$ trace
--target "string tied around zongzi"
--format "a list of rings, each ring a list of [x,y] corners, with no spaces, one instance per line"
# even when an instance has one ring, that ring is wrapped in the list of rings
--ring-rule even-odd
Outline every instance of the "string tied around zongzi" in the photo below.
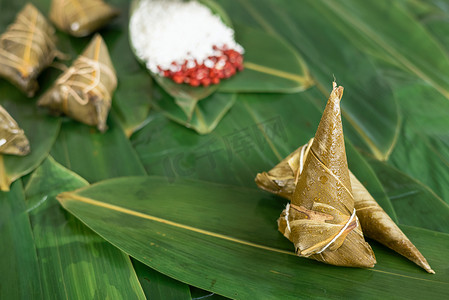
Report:
[[[303,170],[305,159],[307,156],[309,152],[313,142],[313,138],[311,138],[307,144],[301,149],[299,163],[298,172],[295,179],[295,183],[296,185],[298,181],[301,174]]]
[[[1,57],[2,56],[9,58],[2,63],[16,69],[20,72],[23,77],[28,77],[31,72],[32,72],[33,68],[30,64],[31,51],[37,52],[36,55],[41,56],[46,55],[47,51],[44,51],[43,48],[49,48],[45,50],[50,51],[55,48],[55,44],[50,36],[36,24],[39,12],[36,9],[33,13],[32,19],[30,20],[24,15],[18,15],[17,20],[18,21],[10,26],[8,31],[3,34],[0,38],[1,42],[8,41],[24,46],[27,50],[23,57],[21,57],[4,49],[0,48]]]
[[[114,71],[107,65],[96,60],[94,60],[84,56],[80,56],[70,68],[57,80],[56,84],[61,85],[61,90],[63,93],[62,98],[67,99],[69,94],[81,105],[86,105],[89,101],[89,97],[81,97],[72,87],[77,87],[81,89],[83,95],[87,95],[89,93],[93,93],[96,97],[105,99],[106,101],[110,101],[112,97],[108,90],[101,81],[101,74],[105,75],[115,85],[117,84],[117,80]],[[76,74],[89,79],[90,83],[88,83],[74,79]]]
[[[39,88],[37,78],[43,69],[47,68],[56,57],[63,58],[63,54],[56,49],[56,42],[55,29],[51,26],[37,8],[29,2],[17,15],[15,20],[0,37],[0,76],[6,79],[23,91],[28,97],[32,97]]]
[[[34,66],[30,61],[31,53],[33,50],[38,57],[46,56],[55,57],[62,59],[68,59],[69,56],[57,50],[56,45],[54,41],[47,32],[28,19],[24,15],[19,15],[18,18],[19,23],[12,24],[9,28],[10,30],[4,33],[0,38],[0,43],[9,41],[22,46],[28,49],[23,58],[0,47],[0,59],[3,64],[17,70],[23,78],[27,78],[33,72]],[[2,55],[7,60],[1,60]]]
[[[329,205],[320,203],[316,203],[312,209],[313,210],[306,209],[305,207],[292,204],[287,204],[286,208],[283,212],[283,219],[286,223],[286,230],[283,234],[290,236],[293,227],[293,231],[299,230],[303,231],[308,228],[312,228],[319,233],[327,232],[329,237],[318,243],[310,244],[310,240],[308,236],[301,236],[298,245],[301,245],[295,249],[298,254],[305,257],[315,254],[320,254],[330,247],[333,248],[338,248],[343,242],[348,233],[358,227],[358,223],[355,208],[350,216],[341,215],[337,216],[328,212],[334,209]],[[292,221],[290,221],[291,211],[298,212],[304,217],[301,220],[292,216]],[[327,223],[327,221],[337,221],[338,224]]]

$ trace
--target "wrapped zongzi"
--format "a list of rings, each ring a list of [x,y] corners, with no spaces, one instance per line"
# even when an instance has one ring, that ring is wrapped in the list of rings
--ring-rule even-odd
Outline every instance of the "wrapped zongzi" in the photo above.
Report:
[[[353,173],[349,171],[355,206],[357,215],[363,228],[365,235],[383,244],[414,262],[430,273],[434,273],[424,257],[388,215],[380,206]],[[283,160],[270,171],[257,174],[256,182],[260,188],[288,199],[291,199],[304,165],[304,161],[308,154],[308,150],[312,143],[313,138],[311,141],[297,149]]]
[[[382,208],[378,204],[362,184],[350,170],[349,173],[356,212],[362,226],[365,235],[383,244],[406,257],[420,266],[430,273],[434,273],[423,256]],[[287,199],[291,199],[298,181],[302,174],[304,167],[304,163],[309,154],[313,139],[311,139],[308,143],[297,149],[283,160],[270,171],[257,174],[256,181],[259,187],[272,193],[277,194]]]
[[[0,76],[4,77],[22,90],[28,97],[32,97],[38,89],[37,77],[43,69],[47,67],[54,59],[58,52],[55,45],[56,40],[54,28],[50,25],[42,14],[31,4],[27,4],[18,14],[15,20],[0,37]]]
[[[62,113],[74,119],[89,125],[96,125],[99,130],[103,132],[107,129],[106,122],[111,103],[112,96],[117,86],[117,80],[115,71],[111,61],[109,55],[106,45],[100,35],[97,34],[84,51],[74,62],[71,67],[62,74],[56,81],[52,88],[41,97],[38,102],[39,106],[47,107],[52,111],[56,113]]]
[[[282,213],[278,221],[279,230],[292,242],[298,255],[338,266],[359,267],[373,267],[376,262],[373,252],[369,244],[365,242],[360,224],[356,215],[345,150],[339,103],[343,93],[343,87],[338,87],[335,83],[318,128],[315,138],[308,149],[308,154],[304,162],[304,166],[292,197],[291,202]]]
[[[29,142],[24,133],[24,131],[20,128],[16,122],[0,104],[0,154],[8,154],[24,156],[30,152],[30,147]]]
[[[50,18],[58,28],[74,36],[79,37],[86,36],[96,31],[105,25],[119,14],[119,11],[100,0],[53,0],[50,11]]]

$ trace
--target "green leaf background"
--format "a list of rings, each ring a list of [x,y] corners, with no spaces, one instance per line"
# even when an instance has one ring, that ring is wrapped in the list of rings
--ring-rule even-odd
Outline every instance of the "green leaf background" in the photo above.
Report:
[[[31,141],[32,155],[22,158],[2,156],[8,180],[12,182],[9,192],[0,192],[0,299],[93,299],[97,298],[132,299],[152,298],[156,299],[237,298],[380,298],[411,299],[449,296],[449,270],[447,249],[449,245],[449,134],[449,79],[449,5],[444,1],[402,0],[398,1],[264,0],[217,1],[228,15],[240,35],[249,32],[255,48],[263,46],[258,35],[269,36],[288,48],[297,65],[289,71],[296,76],[307,76],[314,85],[305,90],[290,86],[288,82],[256,76],[266,89],[253,89],[247,73],[220,85],[219,91],[193,105],[191,119],[158,85],[132,54],[127,29],[129,2],[117,0],[109,2],[122,10],[121,16],[101,31],[109,49],[119,79],[106,134],[65,118],[53,118],[34,106],[37,98],[27,99],[6,81],[0,80],[0,101],[24,129]],[[276,220],[286,201],[258,190],[254,183],[255,174],[269,169],[314,135],[334,77],[345,88],[342,104],[348,161],[351,169],[427,258],[436,274],[430,276],[410,262],[383,246],[370,240],[379,263],[371,270],[337,268],[289,255],[292,246],[276,231]],[[89,38],[73,38],[58,32],[60,48],[74,59],[89,42]],[[5,30],[25,1],[0,1],[0,31]],[[60,71],[51,67],[40,76],[41,93],[49,87]],[[278,50],[270,44],[267,61],[276,65]],[[32,1],[44,13],[48,12],[50,0]],[[82,188],[61,198],[66,212],[56,200],[56,194]],[[75,200],[77,196],[93,199],[96,206]],[[128,213],[105,208],[106,203],[125,209]]]

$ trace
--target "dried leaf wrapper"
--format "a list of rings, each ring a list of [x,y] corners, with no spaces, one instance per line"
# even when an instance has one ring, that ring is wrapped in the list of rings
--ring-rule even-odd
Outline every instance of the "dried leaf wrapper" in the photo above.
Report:
[[[30,147],[29,142],[23,131],[5,109],[0,105],[0,153],[5,154],[19,155],[22,156],[28,154],[30,151]]]
[[[38,105],[45,107],[56,113],[62,113],[74,119],[89,125],[96,125],[99,130],[103,132],[107,129],[106,122],[111,103],[113,93],[117,85],[117,77],[108,52],[106,45],[100,35],[96,35],[84,51],[74,62],[71,67],[62,74],[56,81],[52,88],[43,95],[38,101]]]
[[[409,259],[430,273],[434,273],[425,258],[375,200],[363,185],[350,170],[349,176],[356,212],[362,226],[365,235],[381,243]],[[288,199],[292,199],[297,184],[302,174],[305,162],[309,154],[314,139],[311,139],[308,143],[300,147],[290,154],[270,171],[257,174],[256,182],[260,188]]]
[[[4,77],[23,91],[29,97],[33,97],[38,88],[37,77],[54,59],[57,55],[55,31],[42,14],[31,4],[27,4],[18,14],[15,20],[0,37],[0,76]]]
[[[305,149],[308,153],[300,176],[291,199],[291,204],[282,212],[278,221],[279,229],[294,245],[298,255],[338,266],[359,267],[373,267],[376,261],[371,248],[365,241],[358,219],[355,214],[354,203],[346,158],[339,103],[343,93],[343,88],[335,84],[317,130],[316,136],[309,147]]]
[[[119,11],[116,9],[105,3],[101,0],[53,0],[50,11],[50,18],[55,25],[60,29],[74,36],[79,37],[86,36],[96,31],[108,23],[114,18],[119,15]]]

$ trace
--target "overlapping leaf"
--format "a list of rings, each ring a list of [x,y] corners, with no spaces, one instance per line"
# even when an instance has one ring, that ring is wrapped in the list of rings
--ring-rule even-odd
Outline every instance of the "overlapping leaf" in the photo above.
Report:
[[[27,210],[21,179],[13,183],[9,192],[0,192],[0,235],[2,243],[0,250],[0,265],[2,269],[0,273],[0,298],[5,299],[43,299],[42,294],[41,281],[39,269],[39,265],[31,227],[27,212]]]
[[[170,183],[163,177],[132,177],[110,180],[74,192],[62,193],[58,198],[62,205],[98,233],[119,248],[143,262],[170,276],[229,297],[242,298],[268,298],[324,297],[329,294],[335,297],[358,297],[377,299],[382,296],[427,297],[449,295],[449,282],[443,271],[448,268],[447,248],[449,244],[449,236],[442,233],[404,228],[434,267],[437,274],[431,277],[408,261],[380,247],[374,247],[379,262],[373,270],[338,268],[296,257],[288,241],[279,234],[273,221],[285,203],[275,201],[264,193],[256,190],[189,180],[180,180]],[[326,281],[326,289],[317,289],[317,283]],[[99,214],[108,217],[98,218]]]
[[[79,298],[108,298],[145,299],[144,294],[129,259],[125,254],[113,247],[91,231],[71,215],[64,212],[56,202],[55,197],[59,192],[81,187],[88,185],[85,180],[55,162],[52,158],[48,158],[33,174],[26,187],[27,207],[25,214],[30,220],[33,238],[29,246],[34,249],[37,256],[38,270],[33,276],[41,279],[41,292],[30,295],[31,299],[39,295],[44,299]],[[27,268],[22,268],[20,272],[28,272]],[[63,288],[59,288],[62,284]]]
[[[105,179],[119,176],[140,175],[146,175],[145,171],[134,152],[119,123],[112,116],[108,123],[109,128],[107,132],[102,134],[94,129],[82,124],[71,121],[65,123],[62,127],[61,132],[52,150],[52,153],[57,161],[80,174],[90,182],[94,182]],[[183,283],[167,279],[165,276],[152,270],[147,270],[145,266],[138,265],[136,272],[147,297],[158,293],[149,289],[154,288],[154,284],[148,285],[146,280],[165,283],[158,287],[160,295],[166,295],[175,294],[181,297],[189,297],[189,292],[187,286]]]

